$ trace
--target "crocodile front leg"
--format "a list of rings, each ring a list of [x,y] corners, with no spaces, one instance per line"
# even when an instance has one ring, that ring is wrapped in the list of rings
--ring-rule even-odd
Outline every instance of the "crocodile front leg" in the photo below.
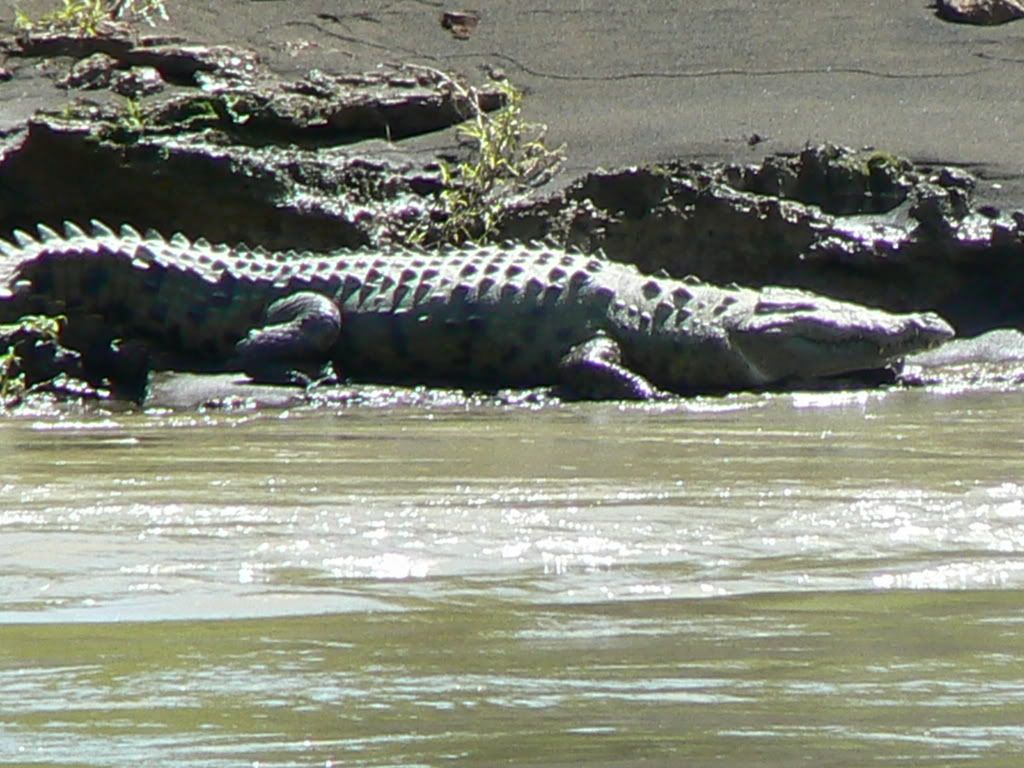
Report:
[[[310,292],[299,292],[278,300],[268,306],[263,327],[251,330],[236,346],[242,368],[254,381],[262,383],[307,385],[333,376],[333,368],[329,359],[329,353],[339,337],[341,325],[340,311],[334,302],[321,294]]]
[[[657,398],[662,395],[647,379],[622,365],[620,346],[614,341],[603,334],[588,341],[575,346],[564,356],[559,365],[561,384],[570,394],[583,399],[601,400],[605,399],[646,400]]]

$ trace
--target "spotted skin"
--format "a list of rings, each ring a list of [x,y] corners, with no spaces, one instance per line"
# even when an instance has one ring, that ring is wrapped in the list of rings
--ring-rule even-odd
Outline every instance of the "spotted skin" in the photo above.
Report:
[[[16,232],[14,242],[0,241],[0,322],[30,313],[67,314],[73,328],[77,318],[98,317],[111,335],[144,339],[173,366],[259,370],[303,359],[329,361],[342,376],[366,381],[456,385],[474,388],[562,384],[589,396],[645,399],[662,390],[681,393],[714,392],[755,388],[884,366],[897,357],[935,345],[953,335],[948,325],[932,314],[894,315],[787,289],[749,290],[643,275],[631,266],[534,244],[460,248],[433,253],[411,251],[314,253],[272,252],[138,232],[127,226],[116,232],[95,221],[87,232],[69,223],[62,234],[41,226],[37,236]]]

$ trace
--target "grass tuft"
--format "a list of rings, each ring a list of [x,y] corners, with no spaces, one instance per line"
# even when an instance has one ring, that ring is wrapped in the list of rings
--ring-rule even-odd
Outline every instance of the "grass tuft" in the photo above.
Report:
[[[418,244],[455,244],[486,241],[496,232],[510,199],[548,181],[564,162],[564,145],[551,149],[546,144],[547,125],[525,121],[522,114],[523,93],[506,80],[497,80],[493,83],[504,101],[501,110],[489,113],[481,107],[480,93],[475,87],[463,85],[450,76],[436,70],[429,71],[463,99],[470,109],[466,122],[457,128],[457,137],[466,153],[465,159],[457,163],[440,162],[442,186],[437,205],[428,222],[415,229],[409,239]]]
[[[28,33],[43,31],[72,33],[90,37],[99,35],[121,23],[132,23],[143,22],[154,25],[158,19],[167,21],[169,17],[163,0],[62,0],[60,7],[34,20],[21,10],[16,7],[14,23],[17,30]]]
[[[0,355],[0,407],[9,407],[20,402],[30,389],[15,345],[11,344]],[[24,332],[36,338],[36,343],[57,342],[62,327],[66,319],[62,316],[51,316],[34,315],[22,317],[16,324],[8,326],[0,326],[0,336],[10,338],[19,332]]]

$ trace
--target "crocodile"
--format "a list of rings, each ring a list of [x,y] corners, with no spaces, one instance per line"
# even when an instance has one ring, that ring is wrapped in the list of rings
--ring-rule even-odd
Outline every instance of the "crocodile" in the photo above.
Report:
[[[16,230],[11,241],[0,240],[0,323],[28,314],[65,315],[69,325],[104,329],[111,338],[144,339],[161,368],[243,371],[257,381],[303,380],[325,364],[352,381],[458,386],[479,389],[554,385],[584,399],[646,399],[666,393],[694,394],[784,387],[850,372],[883,368],[907,354],[930,348],[954,336],[949,325],[933,313],[894,314],[778,286],[759,290],[651,275],[605,258],[534,243],[454,247],[435,252],[401,250],[295,253],[217,244],[123,226],[116,230],[94,220],[86,229],[67,222],[60,233],[42,224],[35,235]]]

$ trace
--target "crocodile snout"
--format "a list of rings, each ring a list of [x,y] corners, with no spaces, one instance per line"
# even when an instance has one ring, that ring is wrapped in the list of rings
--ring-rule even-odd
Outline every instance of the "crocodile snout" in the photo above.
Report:
[[[908,316],[906,338],[903,344],[908,347],[896,353],[900,356],[933,348],[952,339],[955,335],[954,329],[943,319],[935,313],[926,313]]]
[[[759,302],[753,313],[730,334],[731,341],[748,362],[752,371],[766,383],[791,379],[809,379],[882,368],[909,354],[933,348],[953,337],[955,333],[948,323],[934,313],[895,314],[838,301],[824,299],[816,301],[802,298],[798,300],[775,299]]]

